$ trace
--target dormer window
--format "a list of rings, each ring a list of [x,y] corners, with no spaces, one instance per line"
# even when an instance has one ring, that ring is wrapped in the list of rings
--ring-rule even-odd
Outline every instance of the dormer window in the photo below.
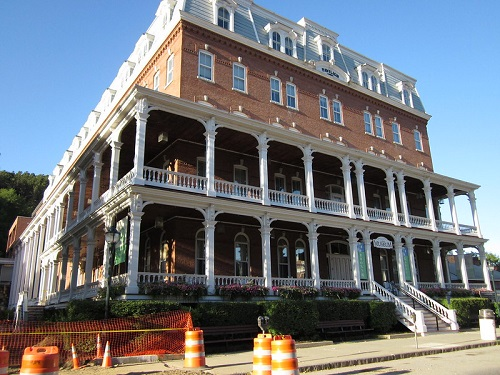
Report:
[[[319,35],[314,38],[314,40],[317,44],[319,53],[319,60],[322,61],[334,63],[334,56],[333,52],[336,45],[336,39],[331,37],[322,35]]]
[[[273,24],[267,24],[265,27],[266,32],[269,34],[269,47],[273,49],[281,52],[293,57],[297,57],[297,49],[296,44],[297,38],[297,34],[289,27],[279,23]]]
[[[377,68],[366,64],[362,64],[357,67],[358,73],[358,77],[360,85],[361,85],[367,89],[381,94],[380,80],[379,79],[380,74]]]
[[[414,89],[414,85],[410,82],[405,81],[401,81],[396,85],[401,95],[401,99],[402,103],[408,106],[413,108],[413,99],[412,92]]]
[[[237,7],[237,3],[232,0],[212,0],[213,8],[213,23],[225,29],[230,31],[234,31],[234,14]]]

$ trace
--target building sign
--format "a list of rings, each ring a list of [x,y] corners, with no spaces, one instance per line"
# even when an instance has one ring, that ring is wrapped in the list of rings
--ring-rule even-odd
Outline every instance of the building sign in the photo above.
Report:
[[[364,243],[358,243],[357,245],[358,255],[360,278],[362,280],[368,280],[368,276],[367,261],[365,248]]]
[[[126,258],[127,250],[127,243],[128,221],[128,217],[126,217],[116,223],[116,228],[120,233],[120,240],[116,243],[115,252],[115,259],[114,264],[117,265],[125,262]]]
[[[393,242],[384,237],[379,237],[373,240],[373,242],[374,246],[378,248],[387,249],[392,249],[393,247]]]
[[[405,274],[405,278],[407,282],[411,282],[413,281],[412,276],[411,267],[408,249],[405,247],[402,248],[403,256],[403,261]]]

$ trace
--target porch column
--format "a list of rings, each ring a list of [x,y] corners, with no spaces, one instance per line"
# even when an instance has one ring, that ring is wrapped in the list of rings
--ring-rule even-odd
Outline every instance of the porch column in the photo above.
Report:
[[[203,123],[206,130],[204,134],[206,139],[206,167],[207,189],[207,196],[216,196],[215,185],[215,138],[217,133],[216,128],[215,118],[212,117],[207,121]]]
[[[486,285],[486,287],[489,291],[493,290],[492,287],[490,273],[483,244],[477,246],[480,258],[482,271],[483,271],[484,281]]]
[[[430,179],[426,178],[428,179],[423,180],[423,185],[424,185],[423,189],[425,197],[427,210],[427,218],[430,219],[431,223],[431,227],[433,231],[437,232],[438,230],[435,217],[434,206],[431,193],[432,187],[431,189],[431,184]]]
[[[43,264],[41,268],[41,273],[40,284],[39,291],[40,289],[39,298],[42,303],[46,300],[47,294],[47,290],[49,273],[50,269],[49,264]]]
[[[86,254],[85,273],[85,277],[84,292],[86,296],[90,289],[90,285],[92,282],[92,275],[94,255],[95,247],[96,243],[95,238],[95,227],[87,227],[87,245]]]
[[[119,166],[121,146],[123,145],[123,143],[118,141],[111,141],[110,145],[111,147],[111,157],[110,174],[110,178],[109,189],[113,188],[116,184],[118,180],[119,172]]]
[[[215,251],[215,227],[217,223],[215,220],[216,216],[221,212],[217,212],[214,206],[210,205],[207,209],[200,209],[200,210],[204,216],[205,220],[203,223],[205,227],[205,257],[206,255],[205,264],[205,273],[207,282],[207,286],[208,294],[215,294],[215,271],[214,267]]]
[[[406,236],[405,238],[405,242],[408,253],[408,257],[410,265],[410,269],[412,281],[413,286],[418,289],[418,282],[416,265],[415,258],[414,246],[413,241],[413,237],[411,236]]]
[[[144,214],[143,209],[144,205],[140,194],[136,194],[133,198],[131,204],[131,210],[129,214],[130,220],[130,234],[128,254],[128,267],[127,284],[125,288],[125,294],[138,294],[139,290],[137,282],[138,278],[138,269],[140,245],[141,225],[142,217]]]
[[[50,261],[49,287],[49,293],[53,293],[57,292],[58,271],[59,265],[60,262],[57,259]]]
[[[268,147],[269,149],[267,134],[265,132],[257,136],[258,141],[258,145],[257,147],[259,155],[259,168],[260,186],[262,193],[262,205],[270,205],[269,195],[268,178]]]
[[[405,188],[405,181],[404,176],[405,178],[403,171],[399,171],[396,173],[397,179],[397,185],[398,187],[400,204],[404,215],[406,228],[407,227],[411,227],[408,208],[406,191]]]
[[[28,298],[31,298],[32,289],[31,291],[32,284],[31,286],[34,272],[34,255],[36,251],[39,233],[38,231],[33,231],[30,237],[29,246],[27,249],[26,256],[26,261],[25,265],[24,286],[23,290],[27,292]]]
[[[264,286],[269,289],[272,288],[271,248],[271,224],[273,220],[268,216],[270,215],[266,213],[266,214],[258,218],[261,225],[260,231],[261,233],[262,264],[264,282]]]
[[[397,263],[398,276],[399,282],[400,284],[404,282],[405,282],[404,262],[403,257],[402,240],[402,236],[400,235],[395,235],[394,238],[395,239],[394,244],[395,252]]]
[[[368,229],[364,229],[362,232],[363,237],[363,241],[365,248],[366,257],[368,270],[368,279],[370,283],[370,291],[371,289],[371,285],[373,281],[375,281],[374,277],[373,262],[372,249],[372,245],[371,247],[372,240],[370,239],[371,233]]]
[[[386,176],[386,178],[385,178],[388,190],[390,207],[392,215],[393,215],[393,224],[397,226],[401,225],[400,224],[398,216],[398,212],[397,207],[395,192],[393,171],[392,168],[389,168],[385,170]]]
[[[348,229],[349,237],[349,244],[353,277],[356,287],[357,288],[361,289],[361,285],[359,265],[358,252],[358,246],[357,229],[353,227]]]
[[[454,226],[455,234],[459,235],[461,234],[459,224],[457,211],[454,198],[455,194],[453,185],[451,185],[447,187],[447,195],[449,202],[452,220]]]
[[[73,299],[72,298],[75,293],[77,288],[79,268],[80,257],[81,243],[81,239],[79,236],[78,238],[74,238],[73,243],[73,249],[72,268],[70,286],[70,299]]]
[[[464,285],[465,289],[469,290],[469,284],[466,265],[465,260],[463,248],[463,243],[464,242],[460,241],[457,244],[457,252],[459,265],[462,279],[462,283],[464,283]]]
[[[321,289],[321,284],[319,266],[318,243],[318,235],[317,230],[320,226],[314,221],[307,223],[308,231],[308,236],[310,252],[311,266],[311,278],[313,279],[314,287],[318,289]]]
[[[94,156],[94,162],[93,164],[94,168],[94,172],[92,188],[92,196],[91,200],[93,206],[95,201],[99,198],[100,188],[101,173],[103,164],[101,161],[101,154],[95,151]]]
[[[75,195],[73,190],[70,190],[68,193],[68,202],[66,216],[66,228],[71,223],[72,219],[72,215],[74,204],[74,195]]]
[[[477,236],[480,238],[483,238],[480,228],[479,221],[478,213],[476,203],[476,199],[474,191],[471,191],[467,193],[469,198],[471,208],[474,226],[476,227]]]
[[[99,284],[101,288],[105,288],[106,286],[107,281],[109,272],[110,264],[111,250],[110,246],[112,246],[105,241],[104,240],[104,245],[103,262],[102,266],[103,268],[102,277],[99,281]],[[114,221],[114,217],[110,216],[107,216],[105,220],[104,231],[106,232],[108,228],[109,228],[113,225]]]
[[[148,102],[146,98],[143,98],[138,100],[135,107],[136,111],[135,117],[136,119],[135,152],[134,153],[134,170],[135,174],[134,179],[134,184],[139,185],[144,185],[144,162],[145,144],[146,128],[147,120],[149,116]]]
[[[364,174],[363,163],[360,159],[354,162],[355,166],[355,172],[357,184],[359,202],[361,206],[363,220],[368,221],[370,220],[368,215],[367,206],[365,187],[364,180]]]
[[[39,298],[41,291],[40,285],[42,281],[41,270],[42,272],[41,262],[39,256],[43,253],[45,245],[45,233],[46,229],[45,224],[41,223],[39,227],[39,232],[37,248],[34,255],[34,277],[32,290],[33,290],[32,294],[32,298]],[[61,216],[59,212],[59,217]]]
[[[67,271],[69,246],[67,244],[63,245],[62,257],[61,272],[59,286],[59,290],[58,301],[60,302],[61,298],[61,294],[64,290],[65,292],[66,285],[66,281]]]
[[[307,146],[302,149],[304,156],[302,159],[304,162],[305,177],[306,187],[306,194],[308,198],[308,206],[310,212],[316,212],[315,202],[314,197],[314,193],[313,170],[312,166],[313,156],[312,157],[313,149],[309,146]]]
[[[66,207],[64,204],[64,202],[60,202],[58,208],[59,206],[59,213],[57,229],[57,233],[58,233],[63,229],[64,217],[64,211]]]
[[[84,169],[80,169],[79,178],[80,186],[78,200],[78,209],[77,220],[78,220],[85,207],[85,197],[87,181],[88,181],[86,175],[86,170]],[[50,230],[53,230],[53,225],[51,225],[52,229]]]
[[[435,273],[437,277],[437,280],[442,288],[446,288],[445,282],[442,262],[441,255],[441,248],[439,245],[440,241],[437,239],[433,239],[432,242],[433,260],[434,258]]]
[[[355,220],[356,216],[354,210],[353,195],[352,191],[351,170],[351,160],[347,155],[341,158],[342,165],[341,170],[342,170],[344,185],[344,189],[346,202],[348,206],[348,217]]]

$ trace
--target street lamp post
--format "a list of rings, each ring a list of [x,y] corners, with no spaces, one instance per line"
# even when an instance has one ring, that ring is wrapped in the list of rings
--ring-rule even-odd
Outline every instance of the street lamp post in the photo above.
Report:
[[[108,259],[108,270],[106,284],[105,312],[105,319],[108,319],[109,313],[110,288],[112,279],[112,275],[114,266],[115,250],[116,243],[120,240],[120,232],[112,225],[105,233],[105,240],[108,245],[110,249],[110,253]]]

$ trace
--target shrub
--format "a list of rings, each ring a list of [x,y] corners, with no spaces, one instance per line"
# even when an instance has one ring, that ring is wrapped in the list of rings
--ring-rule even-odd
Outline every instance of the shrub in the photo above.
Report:
[[[356,288],[344,288],[330,287],[324,286],[322,287],[321,288],[321,293],[324,297],[338,299],[358,299],[361,294],[361,290]]]
[[[396,312],[394,303],[390,302],[369,302],[370,313],[369,326],[379,333],[386,333],[391,331],[394,326],[398,323],[396,316]]]
[[[232,284],[220,286],[216,288],[216,293],[219,295],[228,297],[232,299],[239,297],[246,299],[250,299],[252,297],[262,297],[268,294],[268,288],[259,285],[249,284]]]
[[[207,287],[202,284],[192,284],[181,282],[174,282],[156,281],[158,282],[140,283],[139,286],[139,293],[148,295],[157,296],[167,296],[190,297],[194,297],[198,298],[207,294]]]
[[[484,309],[493,309],[493,304],[489,299],[485,298],[452,298],[448,307],[452,309],[456,310],[457,317],[458,323],[462,328],[478,327],[478,322],[479,310]],[[448,305],[446,301],[442,301],[443,304]]]
[[[200,327],[211,326],[245,325],[250,324],[255,324],[257,327],[257,320],[258,316],[262,315],[262,309],[259,304],[250,302],[224,302],[222,303],[202,303],[197,305],[192,312],[193,324]]]
[[[278,294],[281,298],[285,299],[294,300],[300,300],[308,298],[315,298],[319,293],[318,289],[313,287],[297,286],[283,286],[279,287],[273,287],[273,291]]]
[[[143,301],[113,301],[110,305],[110,315],[113,317],[126,317],[130,316],[137,317],[145,315],[163,312],[179,310],[182,308],[178,303],[174,302],[158,300],[145,300]]]
[[[275,335],[291,335],[296,339],[309,339],[315,337],[319,314],[315,302],[311,301],[282,300],[280,301],[267,302],[263,304],[264,308],[264,315],[268,316],[270,324],[269,331]]]

